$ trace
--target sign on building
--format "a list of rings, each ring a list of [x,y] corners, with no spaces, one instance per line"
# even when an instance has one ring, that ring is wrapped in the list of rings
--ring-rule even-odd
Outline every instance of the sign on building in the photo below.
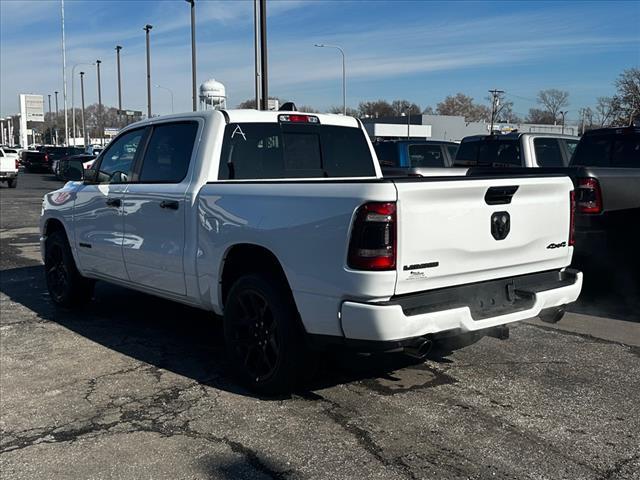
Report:
[[[21,113],[26,119],[26,121],[39,122],[44,122],[44,100],[43,95],[24,94],[20,94],[20,109]]]
[[[28,122],[44,122],[44,100],[43,95],[25,94],[19,94],[20,118],[20,143],[23,147],[35,142],[35,137],[32,131],[28,132]]]

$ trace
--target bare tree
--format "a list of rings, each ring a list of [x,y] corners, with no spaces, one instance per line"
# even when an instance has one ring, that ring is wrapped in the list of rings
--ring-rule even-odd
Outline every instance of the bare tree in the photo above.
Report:
[[[400,100],[395,100],[390,104],[393,110],[395,115],[407,114],[414,115],[418,115],[422,112],[420,106],[407,100],[399,99]]]
[[[327,113],[339,114],[343,114],[343,107],[341,106],[331,106],[327,111]],[[359,114],[358,110],[347,106],[346,111],[346,115],[348,116],[357,117],[360,115]]]
[[[555,124],[557,119],[548,111],[535,108],[530,108],[525,120],[527,123],[540,124]]]
[[[440,115],[455,115],[464,116],[466,121],[487,121],[491,115],[491,109],[484,105],[474,103],[473,98],[458,92],[455,96],[448,96],[441,102],[436,105],[436,113]]]
[[[253,99],[249,99],[244,101],[239,104],[238,104],[236,108],[241,109],[256,109],[256,103],[255,98]],[[280,98],[271,96],[269,96],[270,101],[271,100],[278,100],[278,101],[281,105],[283,102]]]
[[[593,110],[589,107],[584,107],[578,110],[580,122],[579,131],[581,135],[587,130],[593,128],[594,122],[594,114]]]
[[[617,102],[614,97],[598,97],[595,108],[595,121],[600,127],[609,126],[612,120],[615,113],[617,106]]]
[[[498,105],[495,114],[494,121],[498,122],[515,123],[519,123],[523,121],[517,114],[513,112],[513,102],[504,98],[503,94],[498,94]],[[484,97],[490,104],[493,100],[491,96]]]
[[[380,99],[375,101],[361,102],[358,109],[359,116],[363,117],[367,116],[377,118],[377,117],[394,116],[394,112],[393,108],[391,104],[385,100]]]
[[[614,114],[613,123],[616,125],[631,125],[634,119],[640,116],[640,68],[636,67],[623,71],[615,82],[617,92],[614,98]]]
[[[432,106],[427,106],[423,111],[422,113],[426,115],[434,115],[435,113],[435,112]]]
[[[553,123],[556,124],[559,113],[563,108],[569,105],[568,99],[570,94],[566,91],[562,91],[557,89],[547,89],[539,92],[537,98],[538,103],[544,107],[544,108],[554,119]]]

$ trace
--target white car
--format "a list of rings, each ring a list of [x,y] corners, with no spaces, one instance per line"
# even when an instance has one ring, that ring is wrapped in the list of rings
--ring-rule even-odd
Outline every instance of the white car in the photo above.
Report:
[[[14,188],[17,186],[19,163],[17,152],[15,150],[8,148],[7,149],[0,147],[0,182],[6,182],[9,188]]]
[[[568,268],[573,254],[573,187],[570,178],[555,175],[525,176],[447,176],[384,178],[372,146],[360,121],[347,116],[247,110],[197,112],[156,118],[129,125],[105,148],[91,171],[70,163],[65,175],[69,183],[45,196],[41,220],[41,245],[49,291],[53,302],[69,307],[91,299],[93,280],[104,280],[223,315],[224,334],[232,364],[248,387],[265,393],[287,390],[301,377],[308,346],[343,345],[369,351],[405,348],[422,356],[434,338],[472,332],[482,332],[539,315],[559,319],[565,305],[579,298],[583,274]]]

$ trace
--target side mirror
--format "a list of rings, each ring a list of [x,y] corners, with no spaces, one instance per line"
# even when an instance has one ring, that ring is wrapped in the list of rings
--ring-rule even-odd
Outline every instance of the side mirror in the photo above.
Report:
[[[80,181],[84,179],[84,168],[82,162],[79,160],[64,160],[59,167],[60,175],[61,178],[66,181]]]
[[[97,183],[98,173],[98,171],[93,168],[88,169],[84,170],[84,182],[89,184],[90,183]]]

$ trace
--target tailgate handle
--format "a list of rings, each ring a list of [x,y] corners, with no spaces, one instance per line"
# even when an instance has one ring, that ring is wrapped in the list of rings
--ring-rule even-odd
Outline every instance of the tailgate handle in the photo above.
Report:
[[[487,191],[484,198],[485,202],[490,205],[510,204],[513,196],[519,187],[520,186],[512,186],[490,187]]]

